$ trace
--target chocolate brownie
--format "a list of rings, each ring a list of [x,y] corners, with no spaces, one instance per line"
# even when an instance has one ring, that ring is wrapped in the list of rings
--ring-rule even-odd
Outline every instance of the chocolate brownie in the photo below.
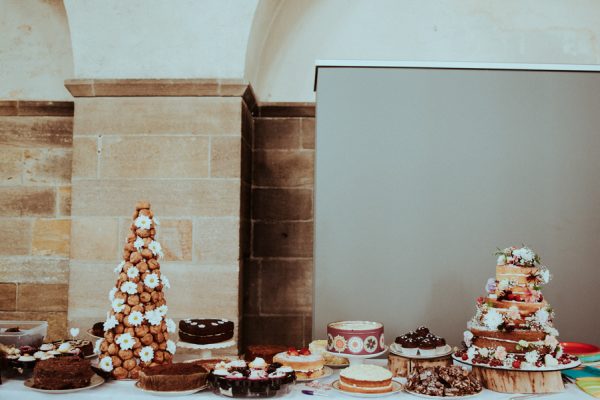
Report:
[[[64,357],[54,358],[37,362],[33,372],[33,386],[40,389],[55,390],[70,389],[84,387],[90,384],[90,380],[94,374],[88,361],[75,356],[66,356]]]
[[[222,342],[233,338],[234,326],[233,322],[221,319],[186,319],[179,322],[179,337],[181,341],[197,344],[209,344]]]

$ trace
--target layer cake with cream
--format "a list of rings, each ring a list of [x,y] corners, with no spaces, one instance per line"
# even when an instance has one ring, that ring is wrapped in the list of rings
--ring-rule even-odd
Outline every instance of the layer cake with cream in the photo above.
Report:
[[[379,366],[368,364],[363,364],[359,365],[354,365],[344,369],[340,373],[339,388],[344,391],[356,393],[362,393],[371,394],[391,392],[393,388],[392,383],[392,373],[388,370]]]

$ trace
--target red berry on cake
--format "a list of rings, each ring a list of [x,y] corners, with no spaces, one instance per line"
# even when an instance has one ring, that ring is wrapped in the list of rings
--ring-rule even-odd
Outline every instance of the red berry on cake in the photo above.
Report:
[[[287,350],[287,354],[291,356],[298,356],[300,354],[295,348],[291,347]]]
[[[307,348],[303,348],[297,352],[301,355],[307,356],[312,354],[311,353],[309,349]]]
[[[520,369],[521,363],[522,362],[518,360],[514,360],[512,364],[512,367],[516,369]]]

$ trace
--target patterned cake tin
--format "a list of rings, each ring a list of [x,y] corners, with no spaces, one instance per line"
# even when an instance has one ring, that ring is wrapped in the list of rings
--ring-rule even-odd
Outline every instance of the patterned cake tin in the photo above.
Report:
[[[385,350],[384,327],[382,323],[369,321],[339,321],[330,323],[327,325],[327,350],[334,353],[357,355],[367,355],[379,353]]]

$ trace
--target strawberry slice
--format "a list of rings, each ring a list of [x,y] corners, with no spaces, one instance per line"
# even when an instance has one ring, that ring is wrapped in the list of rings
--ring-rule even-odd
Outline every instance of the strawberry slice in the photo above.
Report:
[[[291,347],[287,350],[287,354],[291,356],[298,356],[299,354],[299,353],[295,348]]]
[[[300,350],[299,349],[299,354],[305,356],[311,355],[311,353],[309,349],[305,347]]]

